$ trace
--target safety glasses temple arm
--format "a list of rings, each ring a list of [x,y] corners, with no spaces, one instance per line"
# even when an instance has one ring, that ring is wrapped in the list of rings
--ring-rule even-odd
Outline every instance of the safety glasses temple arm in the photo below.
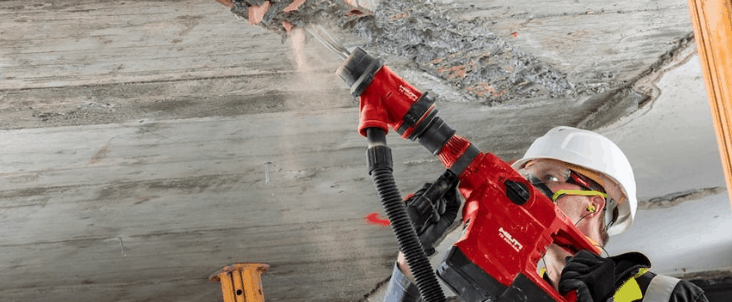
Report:
[[[555,201],[561,196],[564,195],[573,195],[592,196],[601,196],[606,199],[607,195],[607,194],[598,191],[576,190],[559,190],[553,195],[552,200]]]

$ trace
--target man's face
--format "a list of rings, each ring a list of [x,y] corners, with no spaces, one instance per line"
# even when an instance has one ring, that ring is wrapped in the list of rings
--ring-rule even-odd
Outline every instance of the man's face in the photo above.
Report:
[[[580,231],[595,242],[604,245],[607,236],[604,224],[604,217],[603,212],[605,201],[603,197],[597,196],[563,195],[555,200],[558,207],[564,212]],[[561,190],[581,190],[582,188],[573,184],[566,183],[550,186],[548,187],[554,192]]]
[[[575,224],[580,231],[594,241],[602,245],[607,241],[607,235],[604,223],[605,198],[591,192],[603,193],[602,187],[590,179],[572,170],[566,165],[560,162],[552,160],[538,160],[527,164],[521,171],[525,176],[533,176],[532,182],[539,181],[544,184],[554,193],[567,193],[553,196],[556,204]],[[577,193],[585,193],[591,195],[581,195]]]
[[[552,197],[550,197],[575,225],[580,231],[600,247],[604,246],[608,237],[605,226],[605,205],[604,188],[591,178],[599,179],[597,175],[583,175],[573,170],[570,166],[556,160],[536,160],[526,164],[518,171],[532,183],[546,185],[550,192],[544,192]],[[557,245],[550,245],[543,258],[548,276],[556,288],[560,278],[560,274],[565,264],[565,258],[573,255]],[[592,172],[588,170],[584,170],[588,174]]]

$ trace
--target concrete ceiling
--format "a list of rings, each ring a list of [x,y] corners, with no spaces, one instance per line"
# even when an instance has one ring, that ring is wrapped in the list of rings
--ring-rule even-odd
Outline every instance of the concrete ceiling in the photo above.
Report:
[[[364,217],[384,214],[365,168],[365,140],[357,135],[358,105],[334,71],[342,60],[311,38],[299,45],[296,34],[284,40],[275,16],[254,27],[214,1],[4,1],[0,2],[0,186],[0,266],[0,296],[9,301],[221,301],[220,285],[208,281],[208,275],[233,262],[264,262],[271,266],[262,278],[267,301],[352,301],[373,299],[390,274],[397,247],[390,229],[369,222]],[[636,170],[642,204],[636,228],[611,240],[610,253],[641,249],[657,260],[656,271],[680,276],[732,267],[732,259],[696,261],[701,247],[706,258],[729,255],[728,224],[730,209],[718,159],[686,1],[430,1],[401,0],[381,3],[363,2],[362,15],[336,15],[344,4],[337,2],[326,27],[350,48],[358,46],[385,59],[388,66],[417,87],[435,92],[442,118],[480,148],[510,160],[520,157],[532,140],[557,124],[595,129],[615,140],[627,153]],[[395,178],[404,195],[439,176],[441,164],[420,146],[390,134],[389,143],[395,154]],[[328,1],[307,1],[298,11],[305,15]],[[658,236],[677,220],[689,225]]]

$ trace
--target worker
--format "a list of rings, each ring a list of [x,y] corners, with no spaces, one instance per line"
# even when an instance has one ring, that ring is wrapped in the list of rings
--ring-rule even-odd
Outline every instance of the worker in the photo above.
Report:
[[[600,247],[604,247],[611,236],[624,232],[632,225],[637,207],[635,178],[629,162],[618,146],[604,136],[591,131],[562,126],[553,128],[543,136],[535,140],[522,158],[512,164],[514,168],[555,203],[575,224],[579,230]],[[558,246],[550,245],[543,258],[542,277],[562,294],[571,291],[576,291],[579,302],[632,301],[656,302],[677,301],[703,302],[708,301],[700,288],[690,282],[649,272],[650,260],[642,253],[632,252],[610,257],[601,257],[584,250],[572,255]],[[422,301],[409,271],[404,255],[400,251],[384,301]],[[436,246],[453,221],[440,221],[428,228],[433,234],[420,234],[423,247],[433,253],[430,246]],[[446,194],[441,202],[447,205],[446,210],[456,212],[460,202],[456,194]],[[442,215],[443,219],[453,218],[457,215]],[[409,210],[411,198],[406,201]],[[420,195],[424,188],[414,194]]]

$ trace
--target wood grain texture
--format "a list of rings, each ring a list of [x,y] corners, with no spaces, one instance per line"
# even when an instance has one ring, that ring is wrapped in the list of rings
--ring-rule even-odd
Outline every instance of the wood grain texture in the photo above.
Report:
[[[728,189],[732,187],[732,87],[732,47],[732,2],[726,0],[708,1],[698,1],[690,0],[689,5],[695,33],[697,37],[697,43],[710,106],[717,136],[718,143]]]

